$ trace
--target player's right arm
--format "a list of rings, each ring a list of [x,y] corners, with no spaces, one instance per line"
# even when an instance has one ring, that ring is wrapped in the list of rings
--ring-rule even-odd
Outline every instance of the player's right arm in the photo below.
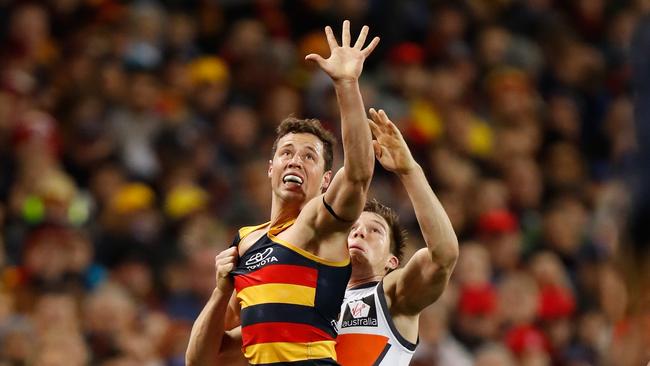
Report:
[[[232,328],[231,324],[235,316],[233,312],[228,312],[234,290],[233,281],[229,274],[236,266],[238,256],[237,247],[232,247],[221,252],[215,257],[216,277],[216,286],[211,296],[193,325],[186,355],[186,366],[209,366],[216,365],[218,357],[221,351],[221,345],[232,343],[230,337],[237,334],[226,331]],[[227,317],[226,312],[232,315]]]
[[[331,78],[334,84],[341,117],[341,130],[344,155],[344,166],[335,175],[323,198],[321,198],[329,208],[325,207],[322,202],[305,207],[309,213],[315,207],[313,226],[316,232],[335,231],[345,231],[358,217],[363,209],[367,193],[374,169],[374,159],[371,133],[366,121],[366,115],[358,81],[362,71],[364,62],[379,42],[377,36],[363,49],[369,29],[365,25],[355,43],[351,45],[350,24],[346,19],[343,24],[341,45],[338,44],[330,27],[326,27],[325,32],[331,53],[329,58],[325,59],[319,55],[309,54],[305,59],[315,61]]]

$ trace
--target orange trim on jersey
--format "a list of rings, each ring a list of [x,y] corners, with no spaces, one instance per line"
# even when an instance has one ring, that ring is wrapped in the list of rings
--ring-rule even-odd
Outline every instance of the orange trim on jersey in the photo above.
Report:
[[[371,334],[358,334],[340,334],[336,340],[336,350],[338,362],[341,366],[373,366],[380,356],[388,344],[389,338],[383,336]]]
[[[307,324],[283,322],[271,322],[267,323],[260,323],[251,325],[244,327],[246,329],[242,333],[242,347],[245,348],[251,345],[256,344],[278,342],[305,343],[328,340],[333,340],[330,335],[318,328]]]
[[[265,223],[253,226],[248,226],[240,228],[238,232],[240,242],[245,237],[251,233],[265,226],[269,225],[270,221]]]
[[[269,265],[244,275],[236,276],[234,280],[236,291],[239,292],[248,287],[253,286],[272,283],[281,284],[290,284],[311,287],[317,287],[318,273],[317,269],[296,265],[292,265],[275,264]]]
[[[285,247],[307,258],[316,262],[330,266],[337,267],[343,267],[347,266],[350,262],[349,256],[346,260],[340,261],[333,261],[327,260],[296,246],[295,246],[288,242],[273,235],[269,232],[268,236],[272,241]]]

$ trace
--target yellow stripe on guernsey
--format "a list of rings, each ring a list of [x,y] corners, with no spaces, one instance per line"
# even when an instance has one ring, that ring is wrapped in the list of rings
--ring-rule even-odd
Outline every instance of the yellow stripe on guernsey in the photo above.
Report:
[[[245,288],[236,295],[240,300],[242,309],[249,306],[270,303],[279,303],[300,305],[309,306],[314,306],[315,296],[315,288],[305,286],[288,284],[263,284]]]
[[[264,343],[253,345],[246,347],[244,354],[250,363],[255,364],[263,364],[279,362],[288,362],[326,358],[330,358],[335,357],[335,341],[317,341],[319,342],[301,343],[290,343],[282,342]]]

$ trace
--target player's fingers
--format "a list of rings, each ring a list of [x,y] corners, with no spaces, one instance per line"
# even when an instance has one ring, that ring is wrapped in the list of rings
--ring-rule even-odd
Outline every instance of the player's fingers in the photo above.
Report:
[[[223,276],[224,276],[231,272],[234,268],[234,263],[227,263],[229,264],[224,264],[224,265],[220,267],[220,269],[219,273]]]
[[[382,155],[382,149],[378,141],[377,140],[373,140],[372,142],[375,155],[377,159],[380,159]]]
[[[325,28],[325,32],[327,40],[330,50],[339,47],[331,27],[330,26],[326,26]]]
[[[324,66],[325,60],[323,57],[317,54],[310,54],[305,57],[305,60],[316,62],[321,68]]]
[[[369,31],[369,27],[367,26],[363,26],[359,35],[355,43],[354,48],[359,49],[361,49],[364,44],[366,40],[367,35]]]
[[[371,132],[373,136],[377,137],[379,133],[380,132],[378,127],[371,119],[367,119]]]
[[[349,47],[350,45],[350,37],[351,39],[350,32],[350,24],[349,20],[344,20],[343,24],[342,39],[342,47]]]
[[[375,48],[378,44],[380,40],[380,38],[379,37],[375,37],[367,47],[362,50],[362,52],[366,58],[370,53],[372,53]]]

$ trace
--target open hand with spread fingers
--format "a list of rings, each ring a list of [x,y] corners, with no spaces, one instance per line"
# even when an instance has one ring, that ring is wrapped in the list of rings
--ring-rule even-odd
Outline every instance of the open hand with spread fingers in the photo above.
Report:
[[[326,59],[317,54],[308,54],[305,59],[317,62],[320,67],[336,82],[341,81],[354,81],[358,79],[362,71],[364,61],[379,43],[379,37],[374,37],[372,41],[363,49],[369,30],[368,26],[363,27],[355,43],[351,47],[350,22],[346,19],[343,23],[341,45],[338,44],[331,27],[325,27],[325,32],[328,44],[331,52],[330,57]]]
[[[418,164],[414,159],[400,131],[395,125],[387,116],[383,110],[376,111],[373,107],[369,111],[371,119],[368,120],[373,137],[373,146],[376,158],[386,170],[399,174],[407,174],[413,170]]]
[[[229,275],[231,271],[235,268],[238,258],[238,252],[236,247],[231,247],[221,252],[215,257],[216,279],[217,283],[216,285],[219,290],[225,293],[230,292],[234,289],[233,279]]]

